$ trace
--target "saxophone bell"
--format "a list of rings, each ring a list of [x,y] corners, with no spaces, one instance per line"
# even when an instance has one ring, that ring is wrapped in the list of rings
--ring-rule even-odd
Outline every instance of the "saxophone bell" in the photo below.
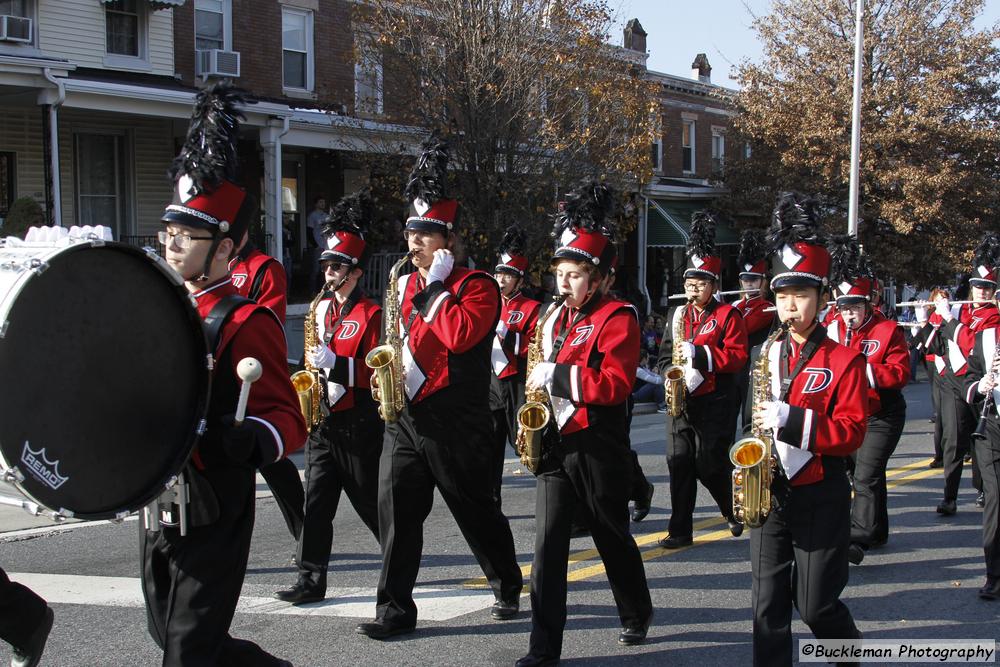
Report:
[[[300,405],[300,410],[307,426],[311,429],[318,425],[330,411],[323,398],[322,380],[318,369],[313,366],[306,356],[304,364],[305,368],[291,375],[290,380],[296,392]],[[326,282],[311,303],[304,324],[304,356],[310,354],[319,343],[315,315],[318,304],[331,288],[333,282]]]
[[[525,394],[525,402],[518,410],[516,416],[518,427],[515,442],[515,448],[520,457],[521,464],[533,474],[537,474],[543,455],[543,437],[552,420],[552,411],[549,405],[550,397],[544,388],[527,388]],[[527,353],[527,362],[526,377],[530,376],[537,364],[543,360],[542,342],[546,323],[565,301],[569,295],[561,294],[553,297],[553,304],[536,325],[535,331]]]
[[[399,332],[400,301],[398,287],[399,274],[403,266],[413,258],[413,250],[406,252],[390,269],[383,303],[384,343],[371,349],[366,356],[365,364],[374,371],[372,375],[372,396],[379,404],[379,415],[387,423],[396,422],[404,408],[403,388],[405,377],[402,361],[402,341]]]

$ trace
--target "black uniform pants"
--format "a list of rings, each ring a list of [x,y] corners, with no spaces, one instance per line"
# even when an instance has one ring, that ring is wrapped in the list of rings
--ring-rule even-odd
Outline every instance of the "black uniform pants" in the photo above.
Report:
[[[983,511],[983,543],[987,577],[1000,578],[1000,424],[994,411],[993,416],[987,420],[987,439],[977,443],[977,456],[976,463],[980,471],[985,499]]]
[[[906,403],[901,394],[894,394],[891,401],[883,402],[880,412],[869,417],[866,435],[856,457],[853,481],[854,494],[851,524],[851,541],[866,547],[887,542],[889,533],[888,524],[886,471],[888,462],[896,448],[905,423]]]
[[[333,536],[333,523],[343,490],[357,513],[378,541],[378,472],[384,426],[375,409],[370,409],[366,406],[329,414],[319,426],[311,433],[306,445],[306,507],[298,554],[299,572],[313,584],[325,587],[327,567],[331,552]]]
[[[259,470],[271,491],[290,533],[295,540],[299,539],[303,523],[305,498],[302,481],[295,463],[285,457],[275,462],[262,466]]]
[[[771,513],[762,527],[750,530],[752,585],[753,630],[753,664],[762,667],[792,666],[793,646],[791,628],[793,604],[816,639],[851,639],[860,636],[850,612],[839,596],[848,582],[849,566],[847,555],[850,536],[850,488],[843,459],[839,457],[823,457],[824,479],[819,482],[790,488],[786,481],[776,481],[774,491],[778,506]]]
[[[147,531],[140,521],[140,547],[143,560],[142,583],[146,605],[149,634],[163,651],[163,665],[167,667],[266,666],[283,664],[253,642],[231,638],[229,631],[245,576],[254,521],[255,486],[253,469],[245,466],[220,466],[205,471],[204,475],[215,494],[219,509],[219,518],[209,525],[189,527],[187,536],[180,536],[179,529],[165,527],[156,532]]]
[[[43,599],[26,586],[11,581],[5,571],[0,567],[0,639],[17,648],[23,648],[43,619],[47,605]]]
[[[511,601],[519,596],[523,583],[509,524],[493,498],[495,471],[491,448],[492,422],[485,391],[482,397],[471,395],[467,387],[453,384],[415,405],[407,405],[397,422],[386,426],[379,471],[378,508],[383,561],[377,594],[377,617],[394,625],[411,626],[416,622],[417,610],[412,595],[419,568],[423,542],[423,523],[432,508],[435,487],[439,490],[497,597]]]
[[[732,518],[731,464],[728,455],[733,439],[738,398],[732,386],[701,397],[688,399],[686,413],[677,418],[669,420],[670,434],[667,451],[667,462],[670,475],[671,516],[668,526],[669,534],[678,537],[687,537],[693,534],[693,513],[696,505],[697,479],[707,488],[716,502],[722,515],[728,519]]]
[[[928,374],[931,379],[931,391],[932,405],[934,420],[934,436],[933,440],[934,448],[934,460],[943,461],[942,434],[942,421],[940,415],[940,399],[943,381],[931,362],[927,362]]]
[[[493,431],[491,452],[494,483],[493,491],[496,502],[500,506],[503,467],[506,456],[508,442],[516,455],[516,440],[518,428],[516,414],[525,401],[525,385],[523,375],[516,375],[506,379],[492,378],[491,401]]]
[[[944,478],[944,501],[957,501],[958,490],[963,470],[965,454],[970,450],[971,434],[975,427],[975,416],[968,404],[945,377],[942,381],[939,408],[939,418],[941,422]]]
[[[581,504],[596,547],[603,561],[622,625],[631,627],[648,623],[653,612],[641,555],[629,529],[628,501],[632,461],[622,439],[586,431],[563,439],[563,445],[573,449],[538,475],[536,494],[536,537],[531,589],[532,623],[529,653],[538,656],[560,657],[566,616],[567,579],[570,527],[577,507]]]

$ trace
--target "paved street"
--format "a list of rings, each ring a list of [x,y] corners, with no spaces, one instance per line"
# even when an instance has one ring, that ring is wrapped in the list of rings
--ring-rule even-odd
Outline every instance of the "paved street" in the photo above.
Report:
[[[493,599],[477,579],[482,575],[440,498],[425,528],[425,549],[419,580],[419,631],[405,639],[379,643],[354,634],[354,625],[373,614],[379,559],[377,545],[344,499],[337,519],[328,600],[298,609],[270,598],[274,590],[294,583],[295,575],[289,561],[295,547],[265,486],[259,485],[257,524],[243,598],[232,629],[235,636],[251,638],[298,666],[353,665],[509,665],[525,652],[530,623],[525,596],[521,615],[509,622],[492,622],[487,610]],[[747,536],[732,539],[704,491],[700,492],[694,546],[669,553],[656,546],[669,511],[662,414],[640,414],[633,421],[632,440],[647,474],[656,485],[653,513],[634,530],[644,558],[657,615],[647,644],[632,649],[617,645],[618,621],[604,573],[590,538],[573,539],[568,622],[564,656],[566,665],[691,665],[750,664],[750,583]],[[933,511],[940,497],[941,474],[926,467],[930,457],[927,383],[909,386],[910,417],[900,446],[891,462],[890,510],[892,525],[890,542],[853,569],[845,598],[867,638],[997,638],[999,604],[980,601],[975,594],[984,577],[980,519],[966,469],[957,516],[945,520]],[[75,666],[127,666],[159,664],[159,655],[147,633],[138,582],[138,525],[134,519],[121,525],[83,523],[54,528],[13,508],[0,508],[0,562],[15,578],[36,588],[52,602],[57,618],[43,664]],[[505,468],[504,508],[512,524],[520,564],[529,573],[534,536],[534,482],[511,457]],[[805,627],[796,620],[795,633],[808,637]]]

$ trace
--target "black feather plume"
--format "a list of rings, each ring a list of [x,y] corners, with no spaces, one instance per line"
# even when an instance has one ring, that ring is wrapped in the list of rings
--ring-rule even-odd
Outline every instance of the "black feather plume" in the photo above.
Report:
[[[237,104],[248,104],[245,94],[227,82],[221,82],[199,92],[196,97],[194,110],[187,134],[180,154],[175,158],[169,171],[171,178],[175,180],[183,174],[193,181],[192,195],[215,189],[223,180],[238,181],[238,162],[237,149],[240,122],[246,118],[237,108]]]
[[[831,284],[838,285],[845,282],[850,283],[861,277],[874,278],[871,264],[866,256],[862,255],[859,243],[852,235],[835,235],[829,239],[827,246],[831,260]]]
[[[511,255],[525,256],[527,239],[524,230],[520,227],[515,225],[507,230],[503,238],[500,243],[498,250],[499,254],[507,253]]]
[[[773,212],[772,224],[766,238],[768,248],[772,253],[777,252],[786,245],[802,242],[825,245],[826,239],[818,224],[818,202],[799,193],[789,192],[781,195]]]
[[[1000,239],[995,232],[990,231],[985,234],[974,252],[974,257],[975,267],[984,266],[994,270],[1000,263]]]
[[[706,257],[715,255],[716,221],[712,215],[704,211],[698,211],[693,214],[687,246],[687,256],[692,257]]]
[[[333,208],[323,224],[321,231],[327,238],[339,231],[346,231],[363,237],[368,228],[373,217],[374,205],[368,188],[364,188],[359,192],[343,197]]]
[[[588,180],[581,183],[567,195],[564,208],[557,216],[552,235],[558,239],[566,228],[574,228],[592,232],[598,231],[613,239],[617,231],[615,216],[617,204],[617,194],[613,188],[602,182]]]
[[[753,264],[765,258],[767,253],[762,234],[759,230],[747,229],[742,232],[740,240],[738,259],[738,263],[740,267],[750,264]]]
[[[421,146],[421,153],[412,169],[407,183],[404,190],[404,196],[410,201],[420,199],[429,206],[440,200],[447,198],[447,167],[449,160],[449,149],[447,143],[441,139],[436,130]]]

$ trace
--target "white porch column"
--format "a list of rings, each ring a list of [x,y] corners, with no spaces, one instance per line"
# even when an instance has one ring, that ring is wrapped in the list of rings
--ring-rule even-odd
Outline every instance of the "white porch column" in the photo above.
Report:
[[[265,232],[271,234],[271,245],[263,251],[280,261],[283,261],[282,189],[282,150],[281,139],[288,131],[288,117],[271,116],[267,125],[260,130],[260,142],[264,160],[264,190],[263,194],[265,221]]]

